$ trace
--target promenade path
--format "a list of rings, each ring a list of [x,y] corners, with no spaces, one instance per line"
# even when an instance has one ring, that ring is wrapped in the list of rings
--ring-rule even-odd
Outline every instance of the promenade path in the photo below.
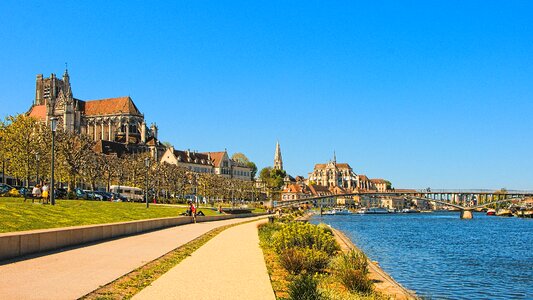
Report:
[[[0,299],[76,299],[120,277],[145,264],[215,228],[226,225],[264,218],[262,217],[243,218],[183,225],[86,246],[69,250],[9,263],[0,264]],[[233,245],[238,247],[238,242]]]
[[[275,296],[272,288],[262,252],[260,248],[257,230],[257,225],[266,220],[244,224],[225,230],[196,251],[178,265],[162,276],[134,297],[133,300],[154,299],[203,299],[232,300],[236,299],[259,300],[274,300]]]

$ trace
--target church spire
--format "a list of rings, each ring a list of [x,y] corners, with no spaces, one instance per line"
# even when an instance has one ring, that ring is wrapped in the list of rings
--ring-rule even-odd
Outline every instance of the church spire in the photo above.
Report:
[[[336,164],[336,153],[334,149],[333,159],[333,163]]]
[[[274,160],[274,169],[283,170],[283,165],[281,151],[279,143],[279,140],[276,144],[276,148]]]

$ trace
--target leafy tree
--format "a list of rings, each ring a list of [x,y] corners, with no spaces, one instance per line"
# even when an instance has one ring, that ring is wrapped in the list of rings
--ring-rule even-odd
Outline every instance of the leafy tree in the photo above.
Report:
[[[40,139],[40,133],[43,126],[34,118],[21,114],[14,116],[8,116],[5,121],[1,126],[2,150],[3,159],[9,159],[10,172],[13,176],[25,179],[25,186],[29,187],[30,177],[36,173],[35,167],[36,154],[42,155],[42,150],[39,143]]]
[[[58,142],[56,148],[57,157],[56,162],[56,168],[64,175],[68,185],[68,191],[70,192],[74,186],[77,177],[81,175],[82,169],[87,170],[95,158],[94,147],[95,143],[88,135],[78,134],[68,131],[58,130],[56,134]]]
[[[243,164],[246,164],[251,161],[247,158],[247,156],[242,153],[238,152],[236,153],[234,153],[231,158],[233,160],[239,162]]]
[[[247,156],[242,153],[238,152],[232,155],[231,159],[238,162],[243,164],[247,166],[247,167],[251,169],[251,179],[253,179],[254,178],[256,174],[258,169],[255,163],[250,161],[247,157]]]
[[[266,167],[261,170],[260,175],[260,179],[263,183],[267,189],[267,190],[271,195],[280,191],[283,186],[284,182],[284,178],[286,177],[286,173],[284,170],[274,169],[270,167]]]

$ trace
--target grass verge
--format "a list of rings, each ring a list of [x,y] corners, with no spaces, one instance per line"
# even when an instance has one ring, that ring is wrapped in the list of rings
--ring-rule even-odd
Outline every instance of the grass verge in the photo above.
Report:
[[[144,203],[113,202],[103,201],[71,200],[58,200],[54,206],[37,203],[32,203],[31,200],[23,202],[23,198],[0,197],[0,233],[5,232],[55,228],[74,226],[111,223],[167,217],[175,217],[186,211],[186,207],[180,207],[152,205],[147,209]],[[200,209],[207,215],[217,215],[218,213],[209,209]]]
[[[251,222],[255,222],[256,220],[247,221],[224,226],[214,229],[195,239],[142,266],[106,285],[84,296],[79,299],[95,300],[118,299],[130,299],[136,294],[149,285],[154,281],[174,267],[210,240],[223,231],[229,228]]]

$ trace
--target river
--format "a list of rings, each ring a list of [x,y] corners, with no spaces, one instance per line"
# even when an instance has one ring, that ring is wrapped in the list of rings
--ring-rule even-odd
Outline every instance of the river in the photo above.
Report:
[[[475,213],[473,220],[460,220],[458,212],[370,215],[350,215],[316,216],[311,219],[312,223],[325,223],[343,231],[351,240],[373,260],[378,261],[381,267],[406,288],[416,291],[417,295],[433,299],[533,299],[533,220],[487,216],[481,213]]]

